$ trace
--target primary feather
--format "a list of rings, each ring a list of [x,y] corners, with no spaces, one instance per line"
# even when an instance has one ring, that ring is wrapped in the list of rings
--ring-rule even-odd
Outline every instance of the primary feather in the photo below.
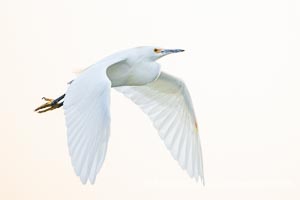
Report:
[[[97,175],[104,161],[106,153],[110,132],[110,94],[111,82],[106,75],[106,71],[108,67],[122,60],[122,56],[116,59],[109,58],[90,67],[83,71],[81,75],[71,83],[66,93],[64,104],[64,108],[66,121],[68,141],[69,151],[71,158],[72,164],[76,173],[81,179],[82,183],[86,183],[88,179],[92,183],[94,183]]]
[[[198,180],[199,176],[204,183],[201,148],[200,144],[197,123],[193,108],[192,102],[188,91],[184,83],[179,79],[167,74],[162,71],[157,80],[143,86],[126,86],[114,88],[129,98],[135,103],[149,116],[158,132],[174,159],[176,159],[181,167],[187,170],[188,174]]]

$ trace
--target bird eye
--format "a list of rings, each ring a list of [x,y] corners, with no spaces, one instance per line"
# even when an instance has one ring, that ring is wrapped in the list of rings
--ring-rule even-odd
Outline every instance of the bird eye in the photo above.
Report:
[[[161,51],[161,49],[155,48],[154,51],[156,53],[160,53]]]

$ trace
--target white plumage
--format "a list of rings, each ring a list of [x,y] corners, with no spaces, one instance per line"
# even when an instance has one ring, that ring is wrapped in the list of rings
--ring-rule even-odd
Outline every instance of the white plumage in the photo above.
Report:
[[[97,175],[105,159],[106,152],[110,133],[110,88],[113,87],[118,91],[122,93],[129,98],[136,104],[149,116],[158,132],[174,159],[178,161],[179,165],[188,172],[189,175],[197,180],[200,178],[204,184],[202,155],[196,118],[194,112],[192,102],[187,88],[183,82],[179,79],[160,71],[160,65],[155,61],[166,55],[183,51],[179,49],[163,49],[151,47],[139,47],[119,52],[107,57],[86,69],[75,79],[71,83],[65,95],[63,106],[65,112],[68,140],[69,151],[74,169],[76,173],[80,178],[83,183],[89,182],[94,183]],[[44,112],[62,106],[55,101],[50,104],[36,108],[37,111],[50,105],[51,108],[40,112]]]
[[[190,96],[185,84],[180,80],[163,72],[162,71],[158,79],[144,86],[127,86],[115,88],[120,92],[121,92],[135,103],[149,116],[152,121],[154,126],[158,131],[161,138],[171,153],[174,159],[176,159],[182,168],[187,170],[188,174],[198,180],[199,176],[203,182],[204,180],[203,173],[201,148],[196,120]]]

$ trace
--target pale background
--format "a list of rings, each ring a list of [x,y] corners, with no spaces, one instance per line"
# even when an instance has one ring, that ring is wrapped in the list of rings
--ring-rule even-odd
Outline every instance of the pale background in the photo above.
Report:
[[[45,1],[37,0],[0,0],[0,88],[1,94],[0,115],[0,199],[28,199],[32,200],[63,199],[218,199],[300,199],[300,61],[300,1],[274,0],[229,1],[218,0],[202,1],[192,0],[176,1],[172,0],[90,1],[58,0]],[[56,97],[62,94],[67,87],[66,83],[74,77],[72,72],[88,66],[105,56],[116,51],[142,45],[155,45],[168,48],[184,48],[187,52],[166,57],[160,60],[163,70],[182,78],[189,87],[198,119],[203,149],[206,186],[191,180],[172,158],[148,119],[139,108],[117,92],[112,91],[112,132],[106,160],[94,186],[83,186],[73,171],[68,154],[63,112],[59,110],[42,115],[34,114],[33,109],[42,103],[41,96]]]

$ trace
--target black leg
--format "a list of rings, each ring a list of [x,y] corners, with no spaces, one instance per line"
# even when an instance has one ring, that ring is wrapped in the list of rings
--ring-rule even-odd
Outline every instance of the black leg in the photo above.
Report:
[[[51,106],[55,105],[56,104],[65,97],[65,94],[62,95],[56,99],[52,101]],[[60,107],[61,107],[61,106],[60,105]]]

